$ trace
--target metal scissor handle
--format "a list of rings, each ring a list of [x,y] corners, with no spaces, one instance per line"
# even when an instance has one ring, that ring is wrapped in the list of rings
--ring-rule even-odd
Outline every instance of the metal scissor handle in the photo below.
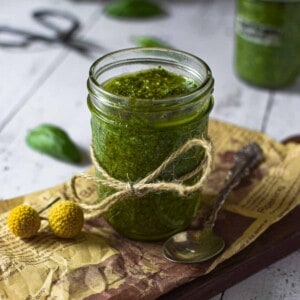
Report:
[[[0,42],[0,46],[5,47],[25,47],[34,41],[38,40],[52,43],[59,42],[66,42],[71,39],[72,35],[77,31],[80,26],[79,20],[74,16],[66,12],[59,11],[55,10],[45,9],[47,10],[40,10],[33,12],[32,17],[39,23],[55,32],[55,37],[49,37],[45,35],[39,34],[29,31],[24,30],[17,28],[6,26],[0,26]],[[50,18],[60,18],[69,21],[70,25],[68,29],[63,29],[59,26]],[[1,37],[1,35],[8,35],[6,40]]]
[[[37,38],[39,38],[39,36],[32,32],[26,31],[19,29],[6,26],[0,26],[0,45],[2,47],[16,47],[16,48],[20,47],[20,48],[28,46],[31,42]],[[2,37],[1,39],[1,35],[4,35],[4,40]],[[5,36],[7,36],[6,38],[5,40]]]
[[[80,23],[78,19],[73,15],[69,13],[62,11],[54,10],[50,10],[46,9],[48,10],[40,10],[33,12],[32,17],[38,22],[44,26],[48,28],[53,30],[57,34],[57,38],[61,40],[65,41],[71,38],[74,33],[79,29],[80,25]],[[70,25],[68,29],[64,30],[52,21],[51,22],[51,17],[60,18],[69,21]]]

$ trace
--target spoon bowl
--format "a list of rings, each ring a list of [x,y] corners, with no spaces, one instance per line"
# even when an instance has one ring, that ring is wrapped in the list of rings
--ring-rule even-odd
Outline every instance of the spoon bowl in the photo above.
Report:
[[[224,249],[225,245],[224,240],[217,235],[210,229],[205,229],[202,231],[185,231],[174,235],[165,242],[163,249],[163,255],[169,260],[174,262],[191,263],[195,263],[205,261],[213,257],[218,254]]]

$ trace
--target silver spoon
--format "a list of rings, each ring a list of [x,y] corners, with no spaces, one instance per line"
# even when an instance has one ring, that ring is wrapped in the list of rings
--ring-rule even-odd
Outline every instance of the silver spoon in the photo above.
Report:
[[[174,262],[187,263],[194,263],[206,261],[218,254],[224,249],[225,245],[224,240],[213,232],[213,228],[219,211],[225,200],[233,188],[239,184],[242,178],[246,177],[249,173],[251,169],[258,165],[263,159],[263,152],[257,143],[250,143],[241,149],[235,154],[234,165],[229,172],[224,186],[216,198],[211,215],[205,223],[202,230],[188,231],[184,231],[176,234],[169,238],[163,245],[163,254],[165,258]]]

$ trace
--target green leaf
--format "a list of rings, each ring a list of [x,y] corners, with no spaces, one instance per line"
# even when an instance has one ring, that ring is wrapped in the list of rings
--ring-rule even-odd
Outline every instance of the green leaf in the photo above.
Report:
[[[81,153],[65,131],[58,127],[53,125],[47,124],[43,124],[31,130],[30,130],[26,137],[26,142],[28,146],[37,151],[48,155],[61,160],[75,163],[79,163],[81,160]]]
[[[108,15],[113,17],[136,18],[145,18],[152,17],[160,15],[164,13],[162,8],[158,5],[149,1],[150,0],[118,0],[106,6],[104,10]]]
[[[171,46],[157,38],[150,36],[136,36],[132,37],[133,42],[139,47],[153,47],[168,48],[172,48]]]

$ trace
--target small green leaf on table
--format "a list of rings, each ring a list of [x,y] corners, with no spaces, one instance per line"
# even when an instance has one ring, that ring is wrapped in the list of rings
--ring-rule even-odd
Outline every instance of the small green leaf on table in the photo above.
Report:
[[[107,5],[104,10],[106,14],[113,17],[130,18],[147,18],[157,16],[164,14],[163,9],[159,5],[152,2],[148,0],[117,0],[112,3]]]
[[[141,47],[153,47],[168,48],[170,49],[174,47],[172,47],[163,41],[155,37],[151,36],[133,36],[132,39],[136,46]]]
[[[54,125],[48,124],[43,124],[31,130],[30,130],[26,137],[26,142],[28,146],[37,151],[41,153],[46,154],[57,159],[69,162],[75,163],[79,163],[82,158],[81,153],[77,147],[65,131],[58,127]]]

